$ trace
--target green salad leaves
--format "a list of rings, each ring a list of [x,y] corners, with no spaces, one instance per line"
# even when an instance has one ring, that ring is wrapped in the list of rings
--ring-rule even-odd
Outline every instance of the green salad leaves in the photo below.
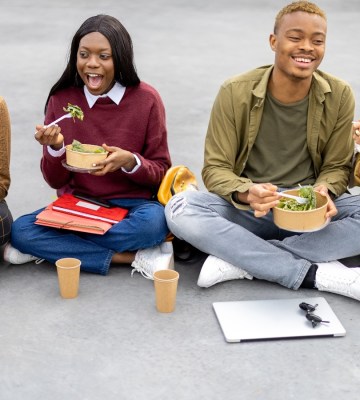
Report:
[[[76,140],[73,140],[71,150],[79,152],[88,153],[104,153],[106,152],[104,148],[100,146],[94,150],[90,150],[86,149],[82,143]]]
[[[84,116],[84,114],[82,110],[79,106],[68,103],[68,105],[67,107],[63,107],[63,110],[68,113],[70,113],[74,121],[75,121],[75,118],[78,118],[79,120],[83,120]]]
[[[305,187],[300,187],[298,195],[300,197],[307,198],[308,202],[305,204],[299,204],[296,200],[287,198],[281,198],[279,203],[277,207],[281,208],[285,210],[296,211],[304,211],[311,210],[316,208],[316,197],[314,189],[312,186],[303,186]]]

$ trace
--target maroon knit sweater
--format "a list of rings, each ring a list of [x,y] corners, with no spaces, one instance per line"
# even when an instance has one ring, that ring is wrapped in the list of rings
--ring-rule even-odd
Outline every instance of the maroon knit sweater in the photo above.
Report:
[[[167,141],[167,136],[164,105],[157,91],[146,83],[141,82],[137,87],[127,87],[121,102],[117,106],[110,98],[99,98],[93,107],[89,108],[83,88],[67,88],[56,93],[50,98],[45,119],[46,125],[64,114],[63,108],[69,103],[80,106],[84,113],[84,120],[64,119],[60,123],[66,146],[75,139],[83,143],[99,145],[105,143],[110,146],[116,146],[129,151],[137,155],[141,161],[141,165],[135,173],[129,174],[120,169],[100,177],[85,173],[78,173],[70,172],[62,166],[61,162],[66,156],[54,157],[49,154],[47,146],[43,146],[43,156],[41,162],[41,169],[46,182],[53,188],[58,190],[58,194],[75,190],[106,199],[119,198],[149,198],[156,192],[165,173],[171,164]]]

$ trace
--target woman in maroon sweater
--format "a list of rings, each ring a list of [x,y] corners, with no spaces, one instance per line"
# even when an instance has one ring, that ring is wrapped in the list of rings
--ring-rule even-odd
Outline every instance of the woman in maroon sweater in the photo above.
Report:
[[[163,208],[154,198],[161,181],[171,164],[168,148],[164,106],[156,90],[138,79],[133,60],[132,41],[127,31],[117,19],[106,15],[99,15],[87,19],[73,37],[68,63],[62,75],[50,91],[45,108],[45,125],[37,125],[35,139],[44,147],[41,168],[45,181],[60,194],[79,191],[89,196],[105,199],[114,205],[128,209],[128,216],[113,227],[104,235],[85,234],[45,227],[33,224],[39,211],[18,218],[13,225],[11,244],[5,249],[4,258],[15,265],[43,258],[52,263],[63,257],[75,257],[81,260],[83,270],[107,275],[110,264],[130,264],[145,276],[151,279],[155,268],[173,268],[173,255],[171,242],[164,242],[168,232]],[[105,161],[99,163],[100,170],[88,173],[73,172],[65,168],[62,163],[65,158],[65,146],[75,139],[83,143],[102,145],[109,154]],[[46,126],[64,114],[63,108],[69,103],[78,105],[84,113],[84,121],[62,120],[58,125]]]

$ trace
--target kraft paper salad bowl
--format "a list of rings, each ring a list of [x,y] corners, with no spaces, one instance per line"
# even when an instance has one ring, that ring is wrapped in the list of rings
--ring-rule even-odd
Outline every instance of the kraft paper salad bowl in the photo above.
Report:
[[[289,210],[284,209],[277,206],[273,208],[273,214],[274,222],[279,228],[290,231],[297,232],[309,232],[319,230],[326,226],[329,221],[326,216],[328,201],[327,197],[324,196],[317,192],[314,192],[316,197],[316,207],[315,209],[299,211]],[[295,189],[291,190],[288,190],[284,192],[292,195],[299,196],[299,189]]]
[[[100,168],[93,165],[107,158],[108,153],[101,146],[88,144],[81,144],[81,152],[72,144],[69,145],[65,146],[66,152],[66,164],[69,166],[81,169],[89,169],[87,170],[96,169]]]

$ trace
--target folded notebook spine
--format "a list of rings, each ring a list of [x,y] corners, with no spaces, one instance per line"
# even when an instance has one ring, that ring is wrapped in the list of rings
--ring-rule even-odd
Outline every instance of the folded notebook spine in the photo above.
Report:
[[[67,209],[60,207],[56,206],[52,206],[52,209],[56,211],[64,213],[69,214],[77,215],[81,217],[86,217],[86,218],[98,220],[106,222],[113,224],[114,224],[120,221],[112,219],[111,219],[97,215],[84,213],[85,212],[80,212],[73,210]]]

